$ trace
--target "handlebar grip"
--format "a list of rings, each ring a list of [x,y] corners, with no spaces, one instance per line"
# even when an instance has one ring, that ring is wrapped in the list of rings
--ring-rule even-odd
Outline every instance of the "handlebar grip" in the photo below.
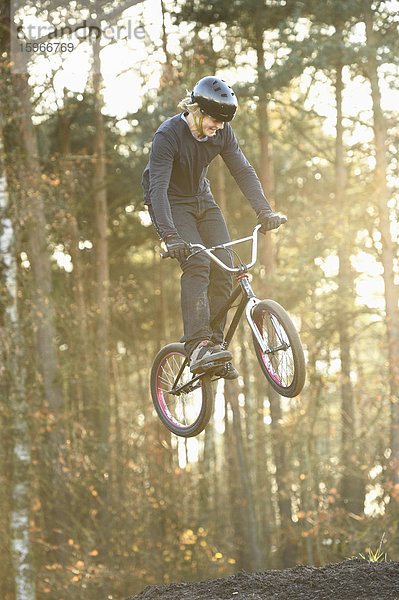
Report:
[[[166,252],[160,253],[160,256],[162,259],[171,258],[171,256],[168,250]],[[188,249],[192,252],[193,250],[193,245],[189,243],[186,244],[186,245]]]

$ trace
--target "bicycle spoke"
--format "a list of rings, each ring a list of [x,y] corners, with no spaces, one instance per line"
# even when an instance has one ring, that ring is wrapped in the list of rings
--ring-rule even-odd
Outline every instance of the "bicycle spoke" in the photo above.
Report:
[[[173,385],[173,375],[171,371],[171,369],[169,369],[169,373],[163,365],[162,367],[162,372],[163,376],[160,376],[160,379],[169,385]]]
[[[294,365],[292,351],[289,340],[284,329],[281,325],[277,316],[270,312],[262,314],[262,319],[261,328],[262,336],[268,349],[267,353],[262,353],[263,361],[270,375],[277,384],[287,388],[291,385],[294,375]]]
[[[173,389],[176,384],[176,380],[175,378],[179,372],[182,365],[178,363],[175,356],[172,356],[172,360],[171,362],[168,360],[165,365],[162,365],[162,372],[163,376],[159,376],[161,382],[165,383],[169,389]]]
[[[166,385],[171,386],[173,385],[173,381],[168,377],[165,378],[165,377],[160,376],[160,381],[161,381],[166,384]]]
[[[200,380],[194,381],[194,388],[191,383],[193,378],[187,363],[183,370],[183,365],[186,359],[183,355],[173,353],[165,357],[159,368],[157,377],[158,401],[160,406],[166,418],[179,427],[189,427],[198,419],[202,405],[202,389]]]

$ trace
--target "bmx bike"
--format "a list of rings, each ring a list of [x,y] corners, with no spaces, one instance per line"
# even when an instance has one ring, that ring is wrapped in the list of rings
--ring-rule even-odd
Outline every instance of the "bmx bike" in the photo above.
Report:
[[[262,371],[271,386],[281,395],[287,397],[295,397],[300,393],[305,383],[306,371],[305,360],[300,338],[290,317],[283,307],[271,299],[259,300],[255,295],[249,282],[248,271],[257,262],[258,232],[262,225],[256,225],[251,236],[209,248],[199,244],[189,244],[191,252],[188,258],[198,252],[204,252],[222,268],[233,273],[238,284],[211,324],[212,328],[223,319],[239,298],[239,302],[225,336],[223,348],[228,348],[242,316],[244,312],[251,331],[255,352]],[[203,373],[191,374],[183,343],[174,342],[163,347],[155,357],[150,375],[151,394],[155,409],[162,423],[174,434],[184,437],[190,437],[199,434],[207,425],[212,414],[214,402],[212,383],[224,376],[220,364],[215,364],[212,369],[207,368]],[[235,267],[228,266],[212,253],[217,249],[226,248],[252,240],[251,262],[247,265],[241,262]],[[169,253],[163,253],[161,257],[166,258]]]

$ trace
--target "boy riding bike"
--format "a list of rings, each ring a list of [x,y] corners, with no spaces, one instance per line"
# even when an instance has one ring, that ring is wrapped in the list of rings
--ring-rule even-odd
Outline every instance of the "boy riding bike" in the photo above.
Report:
[[[148,208],[153,223],[160,237],[166,244],[170,257],[178,259],[182,270],[181,283],[181,302],[184,331],[183,341],[192,373],[199,373],[213,367],[215,362],[225,363],[223,375],[226,379],[234,379],[239,375],[231,362],[232,354],[222,346],[225,321],[213,330],[210,324],[231,293],[232,287],[231,275],[209,259],[204,253],[194,254],[187,260],[190,251],[187,243],[202,244],[208,247],[228,242],[230,238],[222,212],[214,200],[206,174],[210,162],[220,154],[241,190],[256,213],[262,232],[279,227],[282,221],[279,215],[274,214],[265,196],[255,171],[243,154],[229,122],[234,118],[238,104],[233,89],[218,77],[208,76],[198,81],[190,94],[177,105],[183,111],[167,120],[156,131],[152,144],[149,161],[143,174],[144,201]],[[231,250],[222,247],[214,252],[225,264],[232,264]]]

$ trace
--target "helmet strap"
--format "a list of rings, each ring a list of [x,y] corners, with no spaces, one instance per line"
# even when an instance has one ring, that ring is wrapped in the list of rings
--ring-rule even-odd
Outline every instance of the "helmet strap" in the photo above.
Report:
[[[194,122],[197,129],[200,134],[201,135],[205,135],[202,128],[203,117],[202,113],[201,115],[198,124],[196,117],[194,113],[192,113],[193,115]]]

